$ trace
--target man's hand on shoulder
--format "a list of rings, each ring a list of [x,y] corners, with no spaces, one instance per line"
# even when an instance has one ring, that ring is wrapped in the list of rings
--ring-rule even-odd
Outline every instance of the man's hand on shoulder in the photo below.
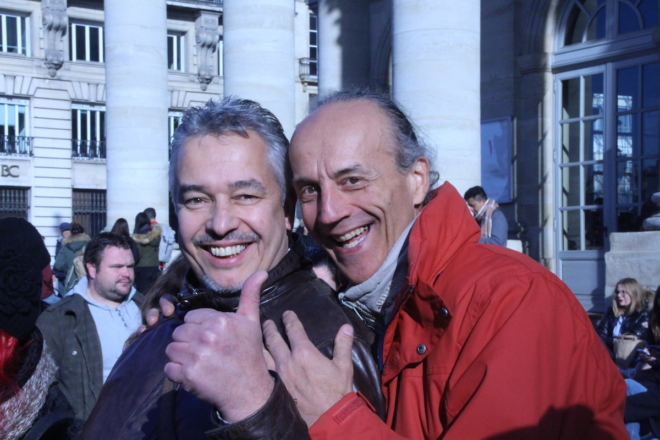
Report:
[[[142,325],[138,328],[137,333],[140,334],[144,332],[148,327],[152,327],[158,323],[161,317],[167,318],[173,315],[176,309],[175,304],[175,300],[170,295],[166,294],[159,299],[159,305],[160,309],[156,308],[152,308],[147,311],[145,315],[146,325]]]
[[[294,312],[288,311],[283,314],[283,320],[291,348],[288,347],[272,321],[266,321],[263,326],[267,348],[273,357],[277,371],[297,405],[299,411],[309,428],[325,412],[352,390],[353,378],[352,348],[353,340],[353,328],[347,324],[340,328],[335,338],[333,359],[329,360],[319,351],[309,339],[300,321]]]
[[[262,271],[253,275],[245,282],[236,313],[224,313],[209,309],[194,310],[186,313],[185,324],[178,327],[173,334],[173,342],[168,345],[166,353],[170,361],[165,367],[165,374],[173,381],[178,383],[201,399],[216,405],[225,420],[232,423],[246,418],[261,408],[271,396],[274,386],[274,382],[268,370],[268,365],[264,355],[259,315],[260,288],[268,275]]]

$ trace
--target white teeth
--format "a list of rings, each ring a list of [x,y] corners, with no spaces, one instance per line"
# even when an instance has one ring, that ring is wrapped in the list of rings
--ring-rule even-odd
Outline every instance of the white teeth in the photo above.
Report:
[[[224,247],[211,247],[209,248],[212,254],[217,257],[224,257],[233,256],[238,254],[244,250],[248,246],[244,244],[245,245],[240,245]]]
[[[368,227],[361,227],[354,230],[339,237],[338,241],[345,244],[342,246],[347,249],[351,248],[355,246],[361,242],[361,239],[359,239],[349,243],[344,243],[359,235],[366,231],[367,231]]]
[[[361,242],[361,239],[357,239],[359,240],[355,240],[354,242],[348,243],[342,246],[345,249],[349,249],[353,247],[354,247]]]

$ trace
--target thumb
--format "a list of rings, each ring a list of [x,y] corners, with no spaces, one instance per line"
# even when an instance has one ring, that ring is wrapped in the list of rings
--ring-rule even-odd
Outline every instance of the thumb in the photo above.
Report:
[[[263,271],[257,271],[249,277],[245,282],[242,289],[237,310],[237,314],[245,317],[260,325],[259,310],[261,287],[267,278],[267,272]]]
[[[333,363],[344,370],[352,369],[352,348],[354,337],[354,329],[349,325],[345,323],[339,330],[335,338],[333,356]]]

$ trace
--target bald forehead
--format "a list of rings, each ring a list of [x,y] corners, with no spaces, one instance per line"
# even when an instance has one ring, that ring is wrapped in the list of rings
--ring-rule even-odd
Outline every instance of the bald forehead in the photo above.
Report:
[[[300,124],[299,129],[320,124],[332,124],[338,128],[356,127],[369,125],[375,128],[384,128],[388,126],[389,122],[387,116],[383,110],[379,108],[377,104],[365,99],[351,100],[353,101],[334,102],[324,105],[316,110]]]
[[[292,151],[303,148],[307,148],[309,140],[313,138],[318,142],[326,144],[325,148],[337,148],[343,144],[359,146],[368,143],[372,146],[378,145],[391,151],[393,137],[389,119],[384,111],[371,101],[361,99],[345,102],[334,102],[324,105],[316,110],[299,125],[292,138],[291,147]]]

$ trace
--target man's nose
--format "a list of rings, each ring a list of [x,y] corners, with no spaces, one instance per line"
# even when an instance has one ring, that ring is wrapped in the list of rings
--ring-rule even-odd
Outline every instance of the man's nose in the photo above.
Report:
[[[317,219],[320,223],[327,224],[331,224],[339,222],[342,219],[349,216],[349,204],[346,196],[340,191],[331,189],[327,189],[322,192],[319,198]]]
[[[207,231],[212,232],[217,236],[221,237],[238,228],[240,222],[235,212],[235,208],[231,203],[221,202],[216,202],[213,208],[210,212],[210,214],[206,224]]]

